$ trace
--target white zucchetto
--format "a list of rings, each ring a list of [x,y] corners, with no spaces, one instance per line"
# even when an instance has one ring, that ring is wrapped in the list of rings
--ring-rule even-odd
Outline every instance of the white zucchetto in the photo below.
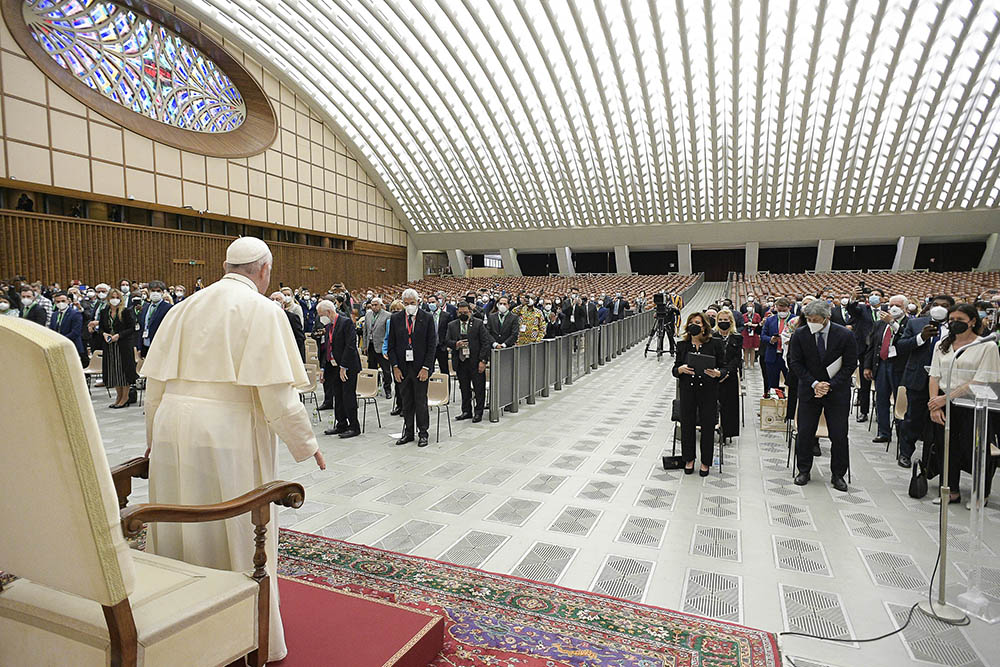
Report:
[[[267,244],[263,241],[255,237],[241,237],[231,243],[227,249],[226,258],[226,262],[231,265],[239,265],[248,264],[259,260],[267,256],[270,252]]]

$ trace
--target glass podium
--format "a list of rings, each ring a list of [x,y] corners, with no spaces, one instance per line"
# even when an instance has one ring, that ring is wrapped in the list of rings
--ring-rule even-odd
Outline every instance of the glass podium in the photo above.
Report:
[[[1000,513],[987,522],[987,510],[984,505],[987,473],[993,474],[992,456],[1000,453],[996,447],[1000,424],[1000,371],[955,369],[941,368],[942,381],[951,376],[950,405],[945,405],[946,422],[952,424],[957,419],[966,425],[953,440],[947,427],[945,431],[944,457],[941,468],[941,505],[940,526],[941,562],[938,569],[938,594],[936,600],[921,602],[921,610],[930,615],[958,620],[963,612],[989,623],[1000,622],[1000,553],[986,543],[984,530],[988,531],[997,548],[1000,542],[992,537],[1000,533]],[[947,477],[950,464],[948,452],[956,447],[961,448],[962,453],[958,460],[966,462],[971,458],[972,492],[968,502],[969,511],[967,533],[965,527],[964,504],[955,504],[952,512],[947,512],[946,494],[959,491],[947,488]],[[947,587],[946,581],[952,565],[967,581]],[[992,503],[1000,503],[1000,490],[993,495]],[[955,529],[948,530],[949,520],[955,524]],[[995,341],[982,344],[996,346]]]

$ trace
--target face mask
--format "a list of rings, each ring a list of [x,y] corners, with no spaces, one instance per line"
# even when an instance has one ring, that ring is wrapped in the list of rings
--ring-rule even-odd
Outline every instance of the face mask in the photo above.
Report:
[[[437,307],[437,303],[429,303],[428,306],[429,311],[432,312],[436,311]]]
[[[731,326],[731,322],[728,321],[718,322],[718,328],[723,331],[727,331]]]
[[[453,300],[449,302],[451,307],[453,307],[453,308],[457,306],[457,302]]]
[[[527,305],[532,306],[534,305],[534,300],[529,298],[528,300],[527,298]]]
[[[769,301],[768,303],[767,301],[767,306],[769,309],[774,307],[774,303]]]
[[[789,313],[786,311],[780,311],[776,314],[778,314],[779,318],[783,319],[787,318]]]
[[[88,291],[87,294],[87,298],[90,299],[94,299],[96,296],[96,292],[92,291]]]
[[[463,322],[467,322],[469,319],[469,315],[466,313],[460,313],[459,315],[459,319]]]
[[[844,297],[846,298],[841,298],[840,301],[841,305],[842,305],[846,306],[849,302],[848,298]]]
[[[160,292],[152,292],[149,296],[149,300],[155,304],[160,302],[163,298],[163,294]]]
[[[891,306],[889,310],[890,315],[895,319],[901,319],[905,313],[901,307],[897,306]]]
[[[929,311],[929,315],[934,321],[939,322],[943,321],[948,315],[947,308],[939,305],[932,307]]]
[[[369,292],[368,292],[366,296],[369,299],[373,298],[373,293]]]
[[[124,284],[122,285],[121,286],[121,291],[126,293],[130,291],[130,289],[129,285]]]
[[[509,307],[505,304],[501,304],[497,306],[498,311],[502,314],[504,314],[507,312],[508,308]]]
[[[22,298],[21,301],[22,307],[30,307],[34,302],[35,301],[31,298]]]
[[[59,302],[55,304],[57,309],[61,311],[65,311],[68,307],[69,306],[68,302]]]
[[[907,306],[907,312],[912,313],[916,312],[917,308],[915,304],[912,303]]]
[[[980,310],[978,312],[979,316],[981,319],[985,319],[987,316],[987,315],[986,311]]]
[[[687,328],[687,333],[693,337],[701,335],[702,330],[701,326],[697,324],[690,324]]]
[[[8,303],[4,302],[0,302],[0,312],[4,312],[8,310],[10,306]]]
[[[110,305],[113,307],[117,307],[121,303],[121,299],[117,298],[113,298],[109,300]]]
[[[552,307],[551,305],[547,304],[544,306],[544,310],[547,312],[551,311]]]
[[[808,325],[809,330],[812,334],[816,334],[824,328],[826,322],[819,323],[811,322],[807,322],[807,327]]]
[[[969,328],[969,324],[963,321],[953,320],[949,320],[948,330],[951,335],[959,335],[965,333]]]
[[[182,298],[184,296],[184,292],[183,290],[179,290],[175,293],[178,298]]]
[[[331,322],[331,318],[325,315],[324,315],[320,317],[320,322],[325,326],[330,324]]]
[[[754,297],[748,297],[747,300],[748,303],[752,303],[755,301]]]
[[[881,301],[880,297],[876,294],[872,294],[868,300],[870,305],[874,307],[880,305]]]
[[[409,304],[404,307],[406,313],[410,316],[414,316],[416,313],[418,308],[416,304]]]

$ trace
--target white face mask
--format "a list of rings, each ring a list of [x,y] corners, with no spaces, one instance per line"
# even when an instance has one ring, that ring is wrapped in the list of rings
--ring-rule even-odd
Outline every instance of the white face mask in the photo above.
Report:
[[[283,295],[283,301],[286,303],[290,303],[293,299],[292,295]]]
[[[129,292],[130,290],[130,286],[125,284],[121,285],[121,291],[124,292]]]
[[[788,311],[778,311],[777,314],[779,318],[784,319],[788,317],[789,313]]]
[[[113,307],[117,307],[121,303],[121,299],[117,298],[113,298],[109,300],[110,305]]]
[[[889,312],[892,317],[897,320],[903,317],[905,311],[900,307],[895,305],[890,307]]]
[[[69,306],[68,302],[59,302],[55,304],[56,308],[61,311],[65,311]]]
[[[748,303],[752,303],[755,301],[754,297],[748,297],[747,300]]]
[[[320,317],[320,322],[325,326],[330,324],[331,322],[331,318],[325,315],[324,315]]]
[[[9,303],[4,302],[0,302],[0,312],[6,312],[10,307]]]
[[[544,310],[548,312],[549,311],[551,311],[552,307],[551,305],[547,304],[544,306]]]
[[[184,296],[184,291],[182,290],[177,290],[176,292],[176,296],[179,298]]]
[[[97,296],[95,291],[88,291],[87,294],[87,298],[89,299],[93,299]]]
[[[499,312],[499,313],[503,314],[507,312],[508,308],[506,304],[499,304],[497,308]]]
[[[820,323],[808,322],[807,323],[809,330],[812,334],[816,334],[824,328],[825,322]]]
[[[35,301],[31,298],[23,298],[22,296],[21,303],[22,307],[30,307],[34,302]]]
[[[848,298],[844,297],[846,298],[841,298],[840,302],[842,306],[843,305],[846,306],[849,302]]]
[[[413,316],[417,313],[418,307],[416,304],[409,304],[404,307],[405,311],[409,316]]]
[[[929,314],[932,319],[938,322],[941,322],[947,318],[948,310],[942,306],[938,305],[933,307],[929,310]]]
[[[163,293],[155,291],[150,293],[149,298],[150,301],[155,304],[160,302],[163,298]]]

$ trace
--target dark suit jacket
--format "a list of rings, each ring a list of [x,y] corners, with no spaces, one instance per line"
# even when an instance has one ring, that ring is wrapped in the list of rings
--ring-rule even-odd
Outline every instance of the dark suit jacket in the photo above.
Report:
[[[349,316],[339,313],[336,320],[324,328],[326,333],[321,358],[325,364],[328,354],[328,348],[332,350],[332,357],[337,366],[356,371],[361,369],[360,357],[358,351],[356,326]],[[405,323],[404,326],[404,346],[405,344]],[[299,319],[293,315],[292,319]]]
[[[872,314],[871,306],[866,302],[850,302],[847,307],[848,311],[851,316],[851,321],[852,329],[857,345],[859,356],[861,358],[867,354],[867,348],[876,322]]]
[[[151,303],[147,303],[143,306],[138,318],[138,323],[140,326],[138,346],[143,357],[145,357],[149,349],[144,344],[142,338],[148,312],[150,308],[155,308],[149,322],[149,339],[151,343],[160,324],[172,305],[166,301],[162,301],[154,307]]]
[[[544,339],[553,339],[563,335],[562,328],[562,320],[558,318],[553,322],[546,319],[546,328],[544,336]]]
[[[851,393],[851,377],[858,365],[857,346],[851,331],[839,325],[831,323],[829,334],[825,343],[825,356],[820,360],[814,336],[807,327],[798,328],[792,335],[787,353],[788,365],[799,381],[798,397],[802,400],[825,400],[829,398],[836,402],[849,402]],[[830,392],[821,399],[816,399],[811,386],[814,381],[831,383]],[[827,372],[827,366],[838,358],[842,358],[841,368],[832,379]]]
[[[713,378],[703,374],[689,375],[680,373],[678,369],[683,365],[687,365],[689,354],[696,352],[693,344],[687,340],[681,340],[677,343],[675,360],[672,369],[673,376],[679,380],[679,391],[689,392],[694,391],[717,391],[720,378]],[[717,337],[712,337],[705,342],[697,353],[715,357],[715,362],[713,367],[720,370],[724,376],[727,372],[725,368],[725,347],[721,339]]]
[[[595,302],[589,300],[586,304],[587,319],[586,328],[590,328],[598,326],[599,322],[598,308]]]
[[[845,319],[842,311],[842,307],[839,303],[831,304],[831,315],[830,319],[834,323],[842,326],[846,326],[852,324],[852,320],[850,320],[850,316],[848,313],[848,319]]]
[[[78,353],[82,355],[84,351],[82,339],[82,331],[83,317],[81,312],[71,307],[65,311],[63,316],[61,326],[57,326],[60,313],[58,309],[54,310],[49,324],[49,328],[62,334],[71,340],[77,349]]]
[[[898,353],[907,357],[903,370],[901,384],[906,387],[908,391],[927,391],[928,385],[928,375],[924,367],[931,365],[934,346],[939,342],[940,338],[936,336],[929,340],[923,340],[922,344],[918,346],[917,336],[927,324],[933,323],[930,317],[909,318],[896,345]]]
[[[447,341],[449,325],[453,318],[449,311],[439,306],[438,325],[436,333],[438,343],[437,347],[439,351],[445,351],[447,348]],[[433,321],[434,313],[427,311]]]
[[[882,341],[888,324],[880,320],[875,326],[867,347],[867,352],[863,364],[863,369],[871,369],[873,374],[877,372],[881,362],[880,353]],[[897,380],[901,377],[909,353],[901,355],[897,344],[902,336],[909,318],[904,317],[900,322],[900,326],[895,333],[890,336],[890,347],[896,347],[897,356],[887,359]]]
[[[466,363],[488,362],[492,345],[492,339],[489,334],[484,323],[476,318],[469,317],[467,334],[462,337],[461,330],[462,322],[456,318],[448,324],[446,337],[444,345],[454,351],[452,359],[457,369]],[[468,339],[470,356],[467,361],[462,361],[456,343],[463,338]]]
[[[25,314],[22,309],[21,317],[42,326],[46,326],[46,312],[43,306],[37,303],[33,303]]]
[[[290,311],[282,309],[286,315],[290,325],[301,359],[305,364],[305,351],[304,342],[305,336],[303,326],[298,317]],[[142,352],[144,358],[148,349],[144,349]]]
[[[617,299],[612,299],[610,304],[608,305],[609,317],[609,321],[615,321],[619,319],[623,319],[625,316],[625,312],[629,307],[629,302],[624,298]],[[616,316],[614,312],[616,301],[618,305],[618,313]]]
[[[488,317],[488,330],[493,342],[504,345],[509,348],[516,345],[519,333],[520,323],[519,317],[515,314],[508,311],[502,324],[502,326],[497,312],[490,313]]]
[[[412,334],[413,364],[414,369],[425,368],[430,372],[434,364],[437,341],[436,333],[433,326],[433,320],[428,312],[418,309],[414,317]],[[391,314],[389,329],[388,355],[391,366],[398,367],[405,372],[406,364],[406,350],[410,347],[408,343],[407,315],[405,310]]]

